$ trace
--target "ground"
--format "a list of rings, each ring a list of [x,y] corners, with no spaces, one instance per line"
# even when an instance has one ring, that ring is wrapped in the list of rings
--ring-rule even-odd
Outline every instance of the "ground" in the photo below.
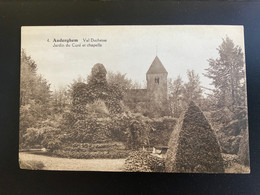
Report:
[[[45,155],[33,154],[25,152],[19,152],[19,157],[22,162],[36,162],[31,164],[37,165],[38,161],[39,162],[43,163],[44,167],[39,169],[48,170],[59,170],[86,171],[123,171],[123,167],[125,162],[125,159],[74,159],[62,158],[47,156]],[[250,168],[244,166],[237,163],[234,163],[225,169],[225,173],[250,173]]]
[[[44,170],[66,170],[97,171],[122,171],[125,160],[126,159],[72,159],[53,157],[42,155],[26,153],[27,152],[20,152],[19,155],[19,159],[22,161],[41,161],[44,165],[43,171]]]

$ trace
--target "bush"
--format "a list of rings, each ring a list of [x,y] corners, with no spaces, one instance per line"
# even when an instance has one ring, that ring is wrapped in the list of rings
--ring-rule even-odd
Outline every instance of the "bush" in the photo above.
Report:
[[[149,152],[143,151],[135,151],[134,153],[133,151],[125,161],[125,163],[124,167],[125,171],[138,172],[164,172],[165,170],[165,163],[164,159],[154,156],[152,156]]]
[[[97,158],[126,158],[129,154],[129,150],[126,150],[124,144],[119,142],[111,142],[109,143],[100,143],[96,144],[80,143],[69,143],[61,149],[55,150],[53,153],[53,155],[61,157],[70,158],[86,159]]]
[[[49,150],[49,152],[51,152],[60,148],[61,146],[61,141],[57,138],[51,136],[46,138],[42,141],[42,144],[45,148]]]
[[[68,134],[67,136],[69,140],[68,141],[83,143],[87,142],[88,143],[101,143],[110,141],[111,134],[108,128],[109,122],[110,122],[110,118],[98,118],[94,116],[90,115],[90,116],[86,118],[83,120],[79,120],[73,125],[72,129]]]
[[[176,123],[177,119],[170,117],[160,117],[162,118],[154,119],[151,122],[151,126],[153,127],[149,133],[149,138],[150,146],[162,145],[167,146],[172,132]]]
[[[226,153],[233,154],[237,154],[239,149],[240,142],[243,132],[246,132],[247,130],[247,119],[239,120],[234,120],[227,124],[217,131],[217,133],[222,151]]]
[[[169,149],[167,150],[166,165],[166,172],[186,172],[191,173],[195,172],[200,173],[223,173],[224,171],[223,159],[221,155],[220,147],[217,140],[216,136],[209,123],[203,113],[200,109],[195,103],[191,101],[189,105],[187,110],[183,113],[179,119],[177,124],[171,135],[169,143]]]
[[[38,146],[39,144],[40,146],[43,139],[44,129],[40,128],[28,128],[26,131],[25,135],[24,136],[24,140],[23,145],[26,147],[32,148]]]

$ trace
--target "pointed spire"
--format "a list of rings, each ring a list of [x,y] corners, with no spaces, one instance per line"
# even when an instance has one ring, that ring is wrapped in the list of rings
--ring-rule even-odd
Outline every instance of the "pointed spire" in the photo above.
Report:
[[[147,70],[147,74],[151,74],[164,73],[168,73],[160,60],[157,55],[156,56],[151,65],[148,71]]]

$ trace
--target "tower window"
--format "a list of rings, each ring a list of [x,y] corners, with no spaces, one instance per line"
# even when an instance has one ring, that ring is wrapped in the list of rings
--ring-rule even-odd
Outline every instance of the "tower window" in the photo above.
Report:
[[[155,78],[155,83],[158,83],[159,85],[159,77]]]

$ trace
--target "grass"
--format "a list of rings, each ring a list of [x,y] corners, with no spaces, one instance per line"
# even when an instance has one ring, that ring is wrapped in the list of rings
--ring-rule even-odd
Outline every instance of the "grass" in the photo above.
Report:
[[[44,165],[43,169],[46,170],[61,170],[80,171],[122,171],[125,160],[126,159],[77,159],[61,158],[49,156],[44,155],[32,154],[25,152],[21,152],[20,151],[19,156],[21,162],[34,161],[42,162]],[[33,169],[30,167],[26,167],[26,169]],[[20,168],[25,168],[20,165]]]

